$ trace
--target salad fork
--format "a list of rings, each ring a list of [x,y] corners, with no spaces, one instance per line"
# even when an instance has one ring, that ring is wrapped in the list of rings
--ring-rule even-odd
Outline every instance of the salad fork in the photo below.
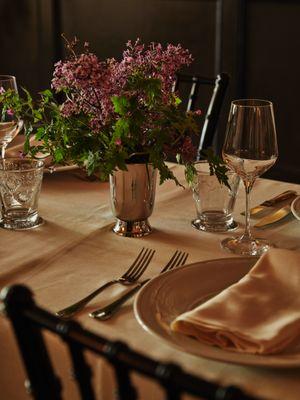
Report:
[[[123,285],[131,285],[135,283],[142,275],[145,271],[153,257],[155,250],[142,248],[142,249],[132,264],[126,272],[120,277],[107,282],[82,299],[71,305],[61,310],[56,312],[56,315],[64,319],[69,319],[84,308],[93,298],[99,294],[108,287],[114,284],[119,283]]]
[[[89,313],[90,317],[101,320],[106,320],[112,317],[119,309],[122,305],[124,303],[138,291],[143,285],[147,283],[151,279],[147,279],[139,283],[131,290],[126,293],[113,302],[102,308]],[[160,274],[170,270],[176,267],[184,265],[187,259],[189,254],[187,253],[176,250],[176,251],[173,255],[169,261],[161,271]]]

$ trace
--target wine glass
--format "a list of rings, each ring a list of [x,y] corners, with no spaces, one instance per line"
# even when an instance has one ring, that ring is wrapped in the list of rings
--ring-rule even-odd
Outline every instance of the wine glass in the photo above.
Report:
[[[229,168],[235,171],[242,179],[245,187],[246,195],[245,230],[242,236],[234,238],[226,238],[221,242],[222,247],[234,253],[242,255],[259,256],[268,250],[270,243],[263,239],[253,238],[250,229],[250,193],[256,178],[269,169],[275,162],[278,156],[278,150],[274,117],[273,110],[273,105],[270,101],[253,99],[246,99],[244,100],[237,100],[232,102],[227,125],[225,140],[223,148],[223,157]]]
[[[14,112],[14,110],[10,109],[4,109],[0,103],[1,120],[0,118],[0,137],[1,157],[4,158],[5,156],[5,151],[8,144],[13,140],[23,127],[23,121],[17,118]],[[0,75],[0,92],[2,93],[8,90],[12,90],[13,91],[18,92],[17,87],[16,79],[14,76],[6,75]]]

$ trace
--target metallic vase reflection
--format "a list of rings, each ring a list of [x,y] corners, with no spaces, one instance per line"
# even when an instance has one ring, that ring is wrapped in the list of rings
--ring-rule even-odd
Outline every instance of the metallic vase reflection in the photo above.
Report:
[[[127,171],[117,170],[110,177],[110,196],[112,211],[117,220],[113,230],[118,235],[130,237],[141,237],[151,233],[152,230],[147,218],[152,214],[155,198],[157,170],[153,168],[151,164],[142,164],[127,164]]]

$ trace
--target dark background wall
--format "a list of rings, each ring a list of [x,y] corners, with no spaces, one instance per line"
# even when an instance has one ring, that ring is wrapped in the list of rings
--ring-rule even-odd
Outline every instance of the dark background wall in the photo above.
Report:
[[[274,102],[275,116],[277,127],[280,156],[275,166],[269,171],[268,177],[300,183],[300,142],[298,101],[300,89],[300,56],[299,52],[300,32],[300,2],[291,0],[89,0],[0,0],[0,42],[1,48],[0,73],[13,74],[17,76],[19,85],[36,92],[49,86],[54,62],[64,56],[63,42],[60,37],[61,32],[71,39],[75,34],[80,40],[90,42],[91,48],[100,58],[119,57],[128,39],[135,40],[138,36],[145,42],[180,43],[191,51],[195,60],[189,71],[212,77],[221,70],[228,72],[231,77],[230,85],[220,122],[218,143],[222,142],[231,99],[252,97],[268,99]]]

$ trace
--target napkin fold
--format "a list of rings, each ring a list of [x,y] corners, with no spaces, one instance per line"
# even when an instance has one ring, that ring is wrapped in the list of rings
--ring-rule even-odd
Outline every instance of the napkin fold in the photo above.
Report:
[[[14,157],[18,158],[22,154],[24,147],[25,140],[25,136],[22,134],[18,134],[14,139],[8,146],[6,150],[6,157]],[[42,156],[41,158],[45,163],[47,167],[51,165],[52,163],[52,158],[49,156]],[[31,145],[36,144],[38,144],[34,138],[34,134],[30,137],[30,141]]]
[[[227,350],[256,354],[271,354],[294,348],[300,341],[300,252],[296,251],[276,249],[271,249],[259,259],[252,269],[238,282],[227,288],[211,299],[192,310],[177,317],[171,324],[172,330],[194,337],[205,344],[217,346]]]
[[[24,144],[25,140],[25,136],[21,134],[20,134],[16,136],[12,142],[8,144],[6,151],[6,156],[11,157],[19,157],[21,152],[23,151]]]

